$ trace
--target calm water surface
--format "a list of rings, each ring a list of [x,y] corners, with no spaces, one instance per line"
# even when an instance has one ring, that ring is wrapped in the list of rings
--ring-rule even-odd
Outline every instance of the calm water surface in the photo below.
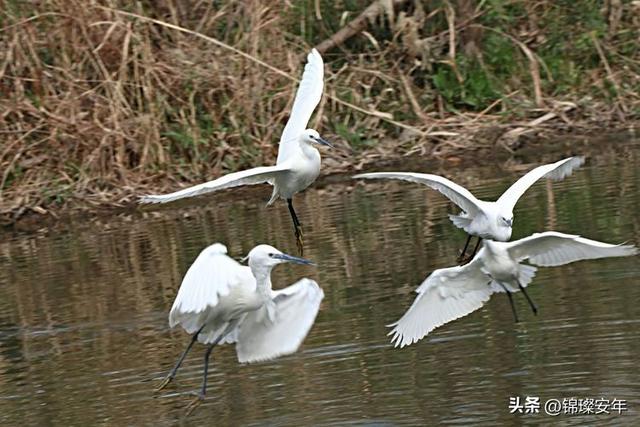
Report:
[[[640,425],[640,263],[638,257],[580,262],[561,267],[540,269],[529,292],[541,309],[535,318],[520,294],[515,297],[522,323],[514,324],[507,298],[500,294],[475,313],[437,329],[418,344],[398,351],[390,346],[385,325],[398,319],[414,299],[413,291],[432,270],[453,265],[466,236],[445,218],[456,210],[440,194],[412,183],[375,181],[357,183],[344,176],[312,187],[295,201],[305,230],[306,256],[318,262],[318,268],[284,265],[275,270],[274,287],[286,286],[304,275],[317,279],[326,294],[318,319],[298,353],[267,363],[239,365],[233,348],[225,345],[214,352],[207,400],[185,423],[225,425],[388,425],[479,424]],[[172,425],[180,423],[191,392],[200,386],[203,346],[195,346],[174,383],[157,396],[153,391],[189,340],[185,332],[168,328],[167,315],[185,271],[203,247],[217,241],[226,243],[232,256],[243,256],[257,243],[267,242],[286,252],[296,252],[291,223],[284,202],[266,209],[269,186],[202,198],[188,204],[92,222],[80,221],[37,232],[0,234],[0,425]],[[559,184],[539,183],[524,196],[515,211],[514,239],[548,228],[611,242],[640,242],[640,162],[637,140],[591,154],[585,167]],[[630,410],[621,416],[516,416],[509,414],[508,397],[540,396],[541,400],[575,397],[625,399]],[[467,168],[445,163],[429,171],[444,173],[466,185],[479,197],[494,198],[523,172],[496,161],[484,167]],[[565,154],[533,158],[531,162],[555,161]],[[419,161],[412,169],[426,169]]]

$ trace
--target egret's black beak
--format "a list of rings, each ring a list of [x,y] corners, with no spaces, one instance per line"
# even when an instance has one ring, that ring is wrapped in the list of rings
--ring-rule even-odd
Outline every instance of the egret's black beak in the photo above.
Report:
[[[324,139],[320,137],[316,138],[315,137],[315,141],[320,144],[326,146],[330,147],[331,148],[335,148],[333,145]]]
[[[316,265],[312,261],[294,256],[282,253],[283,254],[273,254],[272,257],[278,259],[288,262],[307,265]]]
[[[512,227],[513,221],[512,219],[507,219],[509,220],[505,220],[506,224],[510,227]]]

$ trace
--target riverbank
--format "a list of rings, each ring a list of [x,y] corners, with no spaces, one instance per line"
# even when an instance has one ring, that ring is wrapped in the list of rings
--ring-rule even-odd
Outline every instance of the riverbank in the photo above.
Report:
[[[162,6],[128,6],[128,2],[113,2],[113,8],[90,6],[78,1],[49,0],[21,8],[12,4],[1,19],[0,97],[0,222],[8,226],[22,220],[53,219],[78,211],[132,210],[139,194],[168,192],[249,167],[275,163],[278,135],[286,122],[306,53],[313,45],[325,50],[326,91],[311,124],[339,148],[323,153],[323,175],[356,171],[367,165],[417,155],[436,160],[475,159],[500,153],[513,156],[536,140],[557,141],[558,136],[593,135],[608,129],[637,128],[640,122],[640,56],[636,38],[640,22],[640,4],[611,2],[604,9],[593,5],[558,5],[554,2],[505,2],[502,6],[481,2],[480,6],[461,0],[453,4],[413,1],[374,2],[352,1],[339,10],[314,1],[283,5],[278,2],[223,2],[219,8],[199,2],[164,2]]]

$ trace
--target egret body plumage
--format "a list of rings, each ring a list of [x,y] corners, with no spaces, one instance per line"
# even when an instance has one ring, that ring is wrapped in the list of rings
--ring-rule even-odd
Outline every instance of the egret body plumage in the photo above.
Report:
[[[484,240],[484,245],[469,264],[436,270],[416,289],[418,295],[411,306],[399,320],[391,325],[393,329],[390,333],[394,345],[402,347],[417,342],[437,327],[468,314],[482,307],[494,292],[506,292],[516,321],[518,321],[511,293],[522,291],[533,311],[537,314],[537,308],[526,292],[525,287],[530,284],[538,268],[521,263],[525,260],[536,266],[557,266],[580,260],[634,255],[639,252],[633,245],[613,245],[571,235],[550,231],[536,234],[513,242],[501,242],[490,240]]]
[[[542,177],[558,180],[563,179],[584,163],[584,157],[570,157],[554,163],[540,166],[530,171],[513,184],[495,202],[479,200],[467,189],[441,176],[429,174],[402,172],[365,173],[354,176],[354,178],[377,179],[377,178],[396,179],[424,184],[440,192],[463,210],[462,214],[449,216],[454,225],[465,230],[470,235],[460,256],[462,260],[472,235],[480,238],[472,255],[473,256],[479,246],[480,239],[490,239],[500,241],[508,241],[512,235],[513,211],[516,203],[526,190]]]
[[[171,327],[179,326],[192,335],[191,341],[158,390],[163,389],[174,377],[187,354],[196,341],[207,345],[204,362],[204,371],[201,391],[189,408],[190,412],[206,395],[209,357],[215,345],[234,342],[238,360],[244,363],[263,361],[295,352],[301,344],[314,322],[324,293],[315,281],[305,278],[283,289],[273,291],[270,276],[272,268],[278,264],[288,262],[311,265],[311,261],[285,254],[269,245],[259,245],[252,249],[247,257],[249,266],[242,265],[228,256],[226,246],[216,243],[203,250],[186,273],[169,314],[169,323]]]
[[[140,198],[140,203],[164,203],[183,198],[190,197],[238,186],[268,183],[274,187],[268,206],[279,198],[285,199],[294,224],[295,235],[299,253],[303,255],[302,227],[294,209],[292,199],[295,194],[302,191],[315,181],[320,171],[321,158],[316,146],[321,145],[332,147],[330,143],[323,139],[316,130],[306,128],[312,114],[322,97],[324,82],[324,66],[322,58],[314,48],[310,54],[294,101],[290,117],[281,136],[276,165],[255,168],[228,174],[217,179],[165,195],[147,195]]]

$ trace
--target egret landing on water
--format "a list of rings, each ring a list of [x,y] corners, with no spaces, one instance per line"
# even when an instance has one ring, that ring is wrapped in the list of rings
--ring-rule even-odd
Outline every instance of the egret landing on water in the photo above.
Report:
[[[305,129],[314,110],[322,97],[323,89],[324,64],[322,58],[315,48],[310,54],[293,105],[292,112],[281,136],[276,165],[256,168],[229,174],[212,181],[208,182],[165,195],[148,195],[140,198],[140,203],[162,203],[238,186],[268,183],[274,187],[268,206],[280,197],[287,201],[289,211],[293,221],[297,245],[300,256],[303,256],[303,240],[302,227],[294,209],[292,200],[293,195],[307,188],[318,176],[320,171],[321,157],[315,145],[333,146],[321,137],[315,129]]]
[[[524,192],[542,177],[558,180],[563,179],[584,163],[584,157],[571,157],[555,163],[539,166],[529,172],[517,181],[494,202],[480,200],[473,196],[467,189],[441,176],[428,174],[400,172],[367,173],[354,176],[354,178],[383,178],[404,180],[424,184],[440,192],[463,210],[462,214],[449,216],[454,225],[465,230],[469,235],[458,261],[463,261],[472,236],[479,238],[469,260],[474,256],[482,239],[488,239],[500,241],[508,241],[511,237],[513,221],[513,208]]]
[[[473,312],[483,306],[494,292],[506,292],[509,299],[515,320],[518,320],[512,297],[513,292],[522,291],[534,313],[537,314],[537,308],[524,289],[532,280],[536,272],[536,267],[519,264],[527,258],[530,263],[539,266],[557,266],[580,260],[634,255],[639,252],[633,245],[612,245],[576,236],[551,231],[537,234],[512,242],[500,242],[485,240],[482,248],[469,264],[437,270],[428,276],[416,291],[418,296],[402,318],[392,325],[393,329],[388,335],[393,335],[392,343],[401,347],[415,343],[437,327]]]
[[[171,327],[179,325],[193,336],[191,341],[157,391],[161,390],[172,381],[184,359],[194,343],[198,341],[208,346],[204,358],[204,371],[201,391],[188,407],[188,414],[204,399],[206,393],[209,358],[215,345],[235,342],[238,360],[242,363],[263,361],[295,352],[301,344],[313,324],[324,295],[322,290],[315,281],[305,278],[286,288],[273,291],[270,278],[271,270],[275,265],[286,262],[312,265],[311,261],[285,254],[268,245],[260,245],[251,250],[248,256],[248,267],[240,264],[226,255],[227,250],[224,245],[217,243],[204,249],[187,272],[183,280],[169,315],[169,323]]]

